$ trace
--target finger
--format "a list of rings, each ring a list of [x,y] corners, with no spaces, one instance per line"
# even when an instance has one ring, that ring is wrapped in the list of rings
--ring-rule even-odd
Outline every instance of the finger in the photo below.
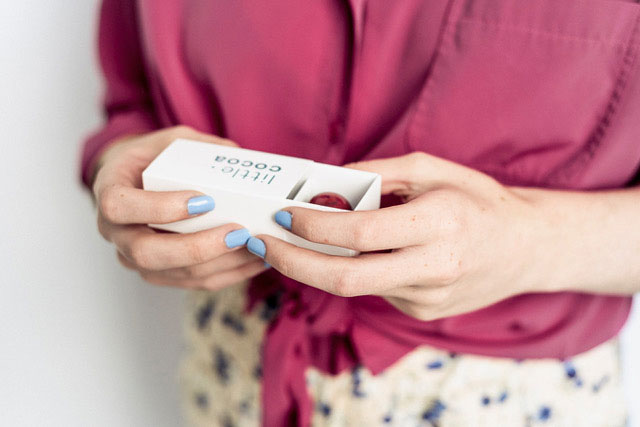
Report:
[[[131,261],[129,260],[123,255],[118,251],[116,251],[118,261],[126,268],[130,270],[134,270],[137,271],[138,269],[136,265]]]
[[[208,277],[214,274],[217,274],[238,268],[246,264],[257,261],[257,257],[245,250],[237,250],[220,256],[210,261],[204,263],[178,268],[164,270],[160,271],[168,277],[179,279],[199,279]]]
[[[270,268],[261,258],[257,260],[246,264],[235,269],[226,271],[218,274],[215,274],[204,280],[202,287],[209,290],[217,290],[243,281],[254,277]]]
[[[469,181],[477,182],[478,178],[471,180],[474,175],[483,175],[465,166],[440,158],[421,152],[415,152],[402,156],[351,163],[344,166],[349,168],[377,173],[382,176],[382,194],[392,193],[402,195],[413,195],[447,184],[463,185]]]
[[[196,264],[201,264],[212,260],[222,255],[238,249],[231,249],[227,247],[224,241],[225,236],[232,231],[243,229],[237,224],[226,224],[226,225],[198,232],[185,234],[159,233],[145,226],[136,225],[118,226],[112,226],[109,231],[110,239],[116,246],[120,252],[140,269],[156,271],[189,266]]]
[[[334,245],[361,251],[372,251],[399,248],[415,245],[424,241],[432,227],[430,223],[431,218],[426,214],[426,209],[415,209],[416,204],[405,204],[372,211],[340,212],[329,212],[303,208],[291,207],[277,213],[275,217],[276,222],[301,237],[313,242]]]
[[[213,208],[212,203],[196,205],[189,206],[189,199],[203,194],[195,192],[176,192],[155,194],[141,190],[141,173],[158,154],[176,139],[185,138],[222,145],[235,146],[233,142],[213,135],[202,133],[186,126],[176,126],[151,133],[115,144],[110,153],[110,160],[104,163],[94,185],[94,190],[101,212],[113,223],[164,223],[186,218],[191,214],[203,212],[203,206]]]
[[[202,279],[215,274],[221,273],[241,267],[247,264],[256,262],[259,258],[245,250],[236,250],[204,263],[183,267],[156,271],[150,270],[159,275],[164,275],[166,278],[179,280],[182,279]],[[118,259],[123,266],[129,269],[139,271],[140,269],[136,264],[123,255],[118,251],[116,251]]]
[[[193,191],[173,191],[163,192],[147,191],[123,185],[112,185],[101,189],[97,195],[100,214],[108,221],[114,224],[164,224],[188,218],[211,211],[215,208],[215,202],[212,197]]]
[[[168,276],[162,272],[144,271],[140,273],[142,278],[149,283],[161,286],[168,286],[189,289],[201,289],[216,290],[236,284],[253,277],[264,271],[268,268],[262,260],[256,260],[233,269],[218,273],[202,279],[181,279]]]
[[[293,279],[336,295],[349,297],[354,296],[372,294],[378,294],[392,288],[415,282],[414,269],[409,268],[406,258],[401,253],[372,254],[364,254],[352,258],[348,257],[332,256],[298,247],[271,236],[261,235],[249,240],[248,249],[254,251],[257,255],[261,255],[259,239],[264,243],[263,250],[266,262],[270,264],[281,273]]]
[[[180,138],[189,139],[221,145],[233,146],[237,146],[236,142],[214,135],[201,132],[189,126],[181,125],[157,131],[148,136],[155,136],[154,138],[150,138],[158,151],[162,150],[172,143],[176,139]]]
[[[414,163],[408,155],[405,156],[357,162],[344,165],[344,167],[380,174],[382,179],[382,186],[381,190],[382,194],[386,194],[395,193],[408,190],[420,174],[423,174],[419,171],[413,170],[415,167]]]

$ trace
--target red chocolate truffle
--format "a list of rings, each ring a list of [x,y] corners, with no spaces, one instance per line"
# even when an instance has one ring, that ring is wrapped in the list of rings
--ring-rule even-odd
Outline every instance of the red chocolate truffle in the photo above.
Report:
[[[310,203],[330,207],[346,210],[353,210],[353,209],[347,199],[340,195],[336,193],[329,192],[325,192],[315,195],[310,201]]]

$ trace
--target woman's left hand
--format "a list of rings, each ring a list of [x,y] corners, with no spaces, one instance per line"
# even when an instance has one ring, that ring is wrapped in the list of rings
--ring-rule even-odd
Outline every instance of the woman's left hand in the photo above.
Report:
[[[423,153],[413,153],[400,157],[356,163],[348,167],[382,174],[382,194],[392,193],[404,197],[407,203],[374,211],[330,212],[295,207],[285,208],[291,214],[290,231],[310,241],[340,246],[361,251],[361,255],[351,258],[328,255],[300,248],[271,236],[264,235],[256,236],[266,244],[256,252],[284,275],[339,296],[379,295],[409,315],[422,320],[428,320],[460,314],[484,307],[520,293],[530,292],[539,279],[535,274],[546,267],[534,264],[541,246],[536,240],[539,228],[533,206],[515,189],[504,186],[485,174]],[[279,222],[289,228],[287,214],[282,214],[285,220]]]

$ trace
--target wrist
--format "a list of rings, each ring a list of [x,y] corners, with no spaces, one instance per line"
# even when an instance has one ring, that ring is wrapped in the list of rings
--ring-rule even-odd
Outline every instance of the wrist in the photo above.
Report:
[[[609,294],[631,294],[638,291],[640,279],[640,233],[636,224],[640,214],[640,191],[632,189],[592,192],[587,192],[516,188],[514,192],[530,206],[531,218],[528,235],[527,251],[531,252],[527,285],[529,292],[557,292],[566,291]]]
[[[562,264],[561,258],[563,253],[562,242],[557,239],[563,231],[562,218],[552,213],[548,204],[548,200],[541,196],[537,189],[521,188],[509,188],[520,203],[519,208],[514,215],[516,223],[512,234],[514,238],[512,249],[518,256],[519,262],[514,272],[514,280],[517,284],[518,293],[534,293],[559,291],[558,265]]]

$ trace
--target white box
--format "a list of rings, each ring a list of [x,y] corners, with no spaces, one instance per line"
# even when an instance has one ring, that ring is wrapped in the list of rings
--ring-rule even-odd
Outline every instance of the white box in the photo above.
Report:
[[[369,210],[378,209],[380,205],[381,178],[378,174],[314,162],[310,160],[244,149],[182,139],[178,139],[165,149],[142,173],[144,190],[158,191],[195,190],[211,196],[215,202],[215,209],[203,215],[169,224],[150,225],[155,228],[182,233],[194,232],[234,222],[245,226],[252,235],[269,234],[296,245],[333,255],[352,256],[358,253],[349,249],[310,242],[287,231],[275,223],[274,216],[276,212],[289,206],[297,206],[319,210],[340,212],[344,210],[307,203],[314,195],[324,192],[334,192],[343,195],[356,210]]]

